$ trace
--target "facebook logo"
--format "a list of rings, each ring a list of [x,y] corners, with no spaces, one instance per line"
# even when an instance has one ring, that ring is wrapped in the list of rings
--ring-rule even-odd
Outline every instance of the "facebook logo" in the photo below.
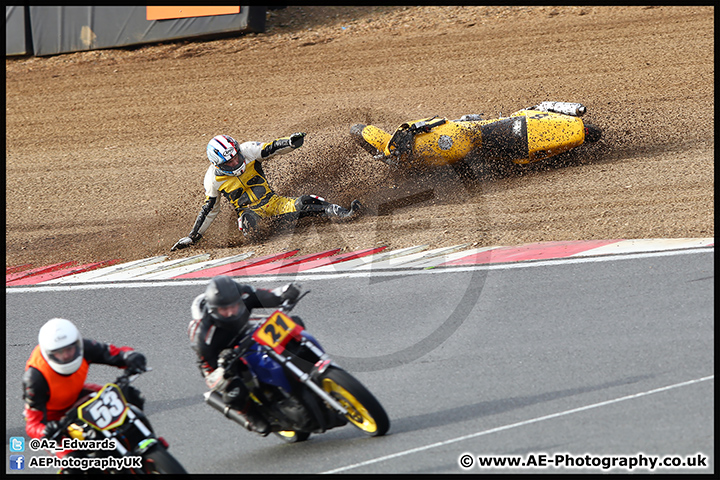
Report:
[[[23,437],[10,437],[9,446],[9,450],[12,452],[23,452],[25,448],[25,438]]]
[[[10,457],[9,461],[10,465],[9,465],[11,470],[23,470],[25,461],[24,460],[24,455],[10,455]]]

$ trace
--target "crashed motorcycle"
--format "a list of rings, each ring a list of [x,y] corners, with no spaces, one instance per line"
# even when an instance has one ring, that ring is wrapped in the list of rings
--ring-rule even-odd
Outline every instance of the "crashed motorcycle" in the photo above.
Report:
[[[466,115],[457,120],[449,120],[445,118],[431,117],[401,124],[392,135],[373,125],[356,124],[351,127],[350,132],[355,141],[375,158],[393,167],[410,168],[434,167],[457,164],[463,161],[470,163],[475,162],[508,161],[518,164],[527,164],[546,159],[588,143],[597,142],[601,137],[601,129],[581,119],[588,109],[580,103],[558,102],[543,102],[538,105],[515,112],[508,117],[484,120],[478,115]]]
[[[126,400],[127,390],[131,382],[143,372],[126,370],[112,383],[106,384],[100,391],[91,393],[79,399],[69,411],[59,422],[59,430],[48,439],[59,445],[72,444],[73,440],[80,441],[79,445],[97,444],[100,448],[77,450],[83,457],[74,459],[84,473],[165,474],[183,474],[187,473],[182,465],[168,452],[168,443],[161,437],[157,436],[143,411]]]
[[[382,436],[388,431],[390,424],[386,411],[372,393],[353,376],[333,362],[317,340],[304,327],[301,317],[288,315],[290,311],[308,291],[292,303],[286,301],[273,313],[266,317],[252,318],[236,338],[233,353],[226,361],[226,370],[233,371],[240,361],[246,365],[241,374],[256,411],[267,421],[273,434],[288,443],[304,442],[313,434],[318,434],[350,423],[369,436]],[[211,389],[203,395],[207,403],[248,430],[248,422],[243,415],[223,402],[221,393]]]

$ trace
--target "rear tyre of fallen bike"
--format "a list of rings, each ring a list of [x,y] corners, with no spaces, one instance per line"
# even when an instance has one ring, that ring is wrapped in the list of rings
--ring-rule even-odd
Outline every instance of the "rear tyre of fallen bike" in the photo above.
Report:
[[[596,126],[592,124],[588,123],[584,123],[585,135],[585,142],[590,143],[594,143],[600,140],[602,133],[600,129]]]

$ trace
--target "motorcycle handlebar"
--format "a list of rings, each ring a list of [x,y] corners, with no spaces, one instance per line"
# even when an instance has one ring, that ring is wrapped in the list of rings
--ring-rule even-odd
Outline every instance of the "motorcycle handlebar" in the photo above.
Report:
[[[152,367],[147,367],[143,370],[126,368],[121,375],[117,377],[114,383],[120,387],[121,389],[128,385],[133,381],[140,375],[147,372],[152,371]]]
[[[254,328],[249,324],[247,324],[230,343],[230,345],[238,345],[234,350],[234,354],[230,360],[226,363],[225,368],[229,370],[233,368],[236,361],[246,352],[253,342],[252,335]],[[290,312],[304,296],[311,292],[308,290],[301,294],[294,300],[287,299],[277,308],[284,313]]]
[[[295,299],[291,302],[290,299],[286,299],[278,308],[285,313],[290,312],[304,296],[311,292],[308,290],[301,294]]]

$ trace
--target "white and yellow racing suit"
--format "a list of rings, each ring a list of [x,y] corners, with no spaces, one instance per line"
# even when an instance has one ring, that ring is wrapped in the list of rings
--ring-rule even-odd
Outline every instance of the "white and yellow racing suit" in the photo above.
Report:
[[[231,175],[219,170],[213,165],[209,166],[204,178],[204,186],[206,198],[189,236],[193,243],[199,240],[220,211],[220,203],[218,199],[221,194],[229,200],[237,213],[239,229],[246,235],[255,227],[260,219],[283,216],[292,216],[296,218],[306,215],[326,215],[331,218],[344,219],[353,215],[360,206],[356,200],[350,210],[328,202],[322,198],[314,195],[305,195],[295,198],[276,195],[266,180],[262,167],[262,161],[275,155],[287,153],[295,148],[299,148],[302,144],[294,145],[290,142],[290,137],[283,137],[267,143],[251,141],[239,144],[239,152],[245,163]],[[179,242],[172,249],[184,247]]]

